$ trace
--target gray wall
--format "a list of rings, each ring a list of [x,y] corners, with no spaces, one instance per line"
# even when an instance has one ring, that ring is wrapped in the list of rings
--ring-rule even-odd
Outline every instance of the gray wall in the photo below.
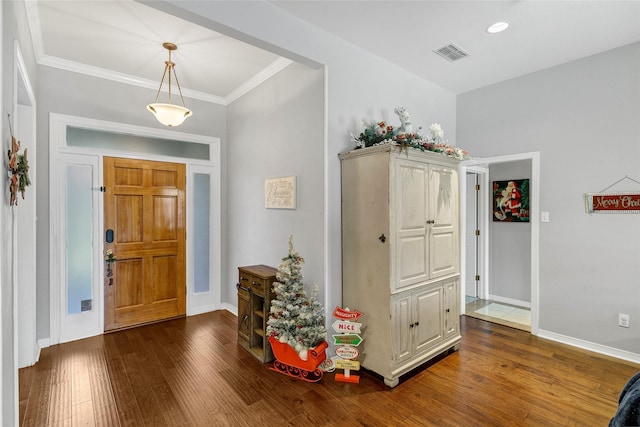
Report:
[[[531,223],[494,222],[492,218],[489,223],[490,246],[489,251],[490,274],[489,295],[524,302],[531,303]],[[492,164],[489,168],[489,182],[516,179],[531,179],[531,160]],[[493,212],[488,213],[493,218]],[[492,203],[487,204],[492,208]]]
[[[228,205],[228,238],[226,268],[228,279],[222,299],[236,305],[235,288],[238,266],[258,264],[266,264],[277,268],[288,249],[288,236],[293,235],[295,247],[306,262],[302,270],[305,285],[317,284],[320,288],[324,283],[323,221],[324,203],[324,164],[323,160],[324,138],[323,118],[324,104],[324,72],[294,63],[249,93],[241,97],[228,107]],[[265,209],[264,179],[295,175],[297,184],[297,206],[296,210]]]
[[[37,304],[38,322],[37,335],[39,339],[49,337],[50,304],[49,285],[49,162],[49,113],[56,113],[88,118],[171,130],[159,123],[145,108],[155,97],[155,91],[45,66],[38,66],[37,86],[44,88],[38,96],[37,121],[38,149],[37,153],[38,179],[36,186],[38,196],[37,215],[39,219],[37,226]],[[226,149],[226,107],[193,99],[185,98],[185,104],[195,112],[176,131],[217,137],[222,139],[221,156],[224,160]],[[223,183],[226,162],[221,161]]]
[[[640,349],[640,218],[638,214],[590,215],[585,213],[584,195],[588,192],[598,192],[626,175],[640,180],[640,44],[637,43],[457,96],[458,143],[476,156],[483,157],[536,151],[540,151],[540,210],[550,212],[550,223],[540,223],[540,248],[539,329],[638,354]],[[618,313],[631,314],[630,329],[617,327]],[[627,180],[610,191],[640,190],[640,186]]]

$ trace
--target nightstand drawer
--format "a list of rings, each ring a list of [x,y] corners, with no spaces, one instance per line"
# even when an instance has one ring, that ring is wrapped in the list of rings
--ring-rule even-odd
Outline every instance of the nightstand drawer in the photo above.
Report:
[[[252,291],[250,292],[263,296],[271,294],[271,288],[275,278],[275,270],[274,268],[263,265],[244,267],[239,268],[239,285]]]
[[[239,282],[241,287],[248,289],[253,293],[263,296],[265,295],[265,290],[268,285],[266,280],[262,278],[248,274],[245,272],[241,272],[239,275]]]
[[[258,278],[254,276],[250,278],[251,288],[252,292],[263,296],[265,295],[265,291],[267,287],[267,285],[266,280]]]

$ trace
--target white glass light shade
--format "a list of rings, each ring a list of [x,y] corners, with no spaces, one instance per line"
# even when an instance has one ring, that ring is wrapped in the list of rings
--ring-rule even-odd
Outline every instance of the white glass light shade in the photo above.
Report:
[[[172,104],[160,103],[155,103],[147,105],[147,109],[152,112],[158,121],[162,124],[170,127],[177,126],[183,123],[186,118],[192,115],[192,112],[188,109],[182,106]]]
[[[505,21],[501,21],[493,24],[486,29],[487,33],[494,34],[499,33],[507,29],[510,25],[510,23]]]

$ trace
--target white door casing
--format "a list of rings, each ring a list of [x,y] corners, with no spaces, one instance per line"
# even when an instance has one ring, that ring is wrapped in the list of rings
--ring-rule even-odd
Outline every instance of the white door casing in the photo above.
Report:
[[[17,260],[16,270],[17,280],[14,290],[15,310],[16,316],[15,335],[17,342],[15,346],[17,368],[31,366],[38,360],[39,350],[37,339],[36,298],[36,195],[35,186],[37,169],[36,164],[36,104],[35,97],[18,42],[14,41],[14,48],[16,61],[14,73],[15,77],[14,98],[17,104],[14,109],[13,122],[15,136],[20,140],[22,153],[26,150],[30,168],[29,173],[31,184],[25,193],[24,198],[20,195],[18,200],[19,206],[13,209],[15,223],[13,228],[17,233],[17,242],[16,246]]]

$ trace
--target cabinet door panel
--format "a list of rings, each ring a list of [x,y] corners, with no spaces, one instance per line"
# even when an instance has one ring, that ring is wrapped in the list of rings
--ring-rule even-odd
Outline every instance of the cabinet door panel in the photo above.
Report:
[[[444,288],[444,301],[445,309],[444,334],[445,338],[449,338],[450,336],[457,335],[459,331],[459,300],[460,296],[458,292],[458,279],[445,283]]]
[[[250,318],[249,295],[248,291],[242,289],[238,289],[237,293],[238,301],[238,313],[237,317],[238,323],[238,339],[243,341],[245,347],[248,347],[249,334],[250,326]]]
[[[459,272],[458,235],[458,199],[457,195],[458,185],[457,171],[453,168],[442,166],[431,165],[429,169],[429,218],[434,222],[431,226],[429,234],[429,278],[435,278]]]
[[[397,247],[395,252],[396,256],[396,273],[395,288],[400,289],[427,280],[428,276],[427,233],[426,225],[427,215],[427,167],[423,164],[408,162],[398,162],[395,175],[396,179],[395,187],[396,195],[396,239]]]
[[[412,321],[411,293],[407,293],[404,295],[394,298],[392,309],[392,318],[391,320],[393,333],[392,337],[394,344],[393,349],[394,359],[396,363],[400,363],[411,358],[413,354],[411,344],[411,330],[409,326]]]
[[[417,355],[425,351],[439,343],[443,340],[443,290],[441,286],[434,289],[415,293],[413,300],[415,307],[415,354]]]

